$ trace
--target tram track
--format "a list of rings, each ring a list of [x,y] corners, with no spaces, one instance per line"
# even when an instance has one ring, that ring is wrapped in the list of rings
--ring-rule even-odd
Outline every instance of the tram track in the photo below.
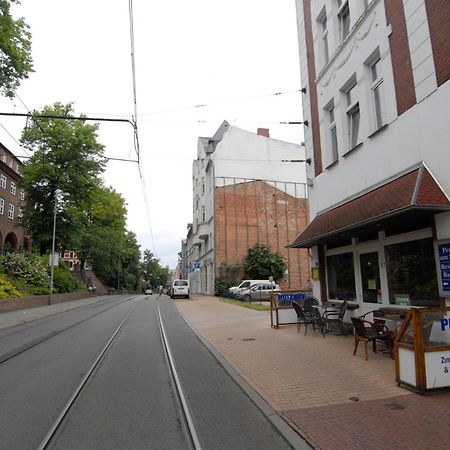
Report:
[[[181,426],[188,448],[192,450],[202,450],[201,444],[187,400],[180,381],[180,376],[176,368],[176,366],[165,329],[164,324],[158,301],[157,310],[157,324],[160,333],[162,352],[166,361],[168,374],[173,392],[173,400],[176,404],[176,409],[178,413]],[[37,448],[37,450],[46,450],[58,445],[58,438],[59,432],[64,433],[62,426],[65,420],[70,419],[71,412],[77,408],[74,408],[84,389],[88,389],[90,380],[99,370],[106,354],[113,345],[115,340],[125,325],[132,312],[129,312],[116,329],[81,380],[60,412],[58,416]]]
[[[44,450],[48,448],[52,441],[57,431],[77,399],[85,385],[87,384],[93,373],[110,347],[131,314],[129,312],[122,321],[95,360],[75,390],[55,421],[38,447],[38,450]]]
[[[158,301],[158,321],[163,348],[166,358],[169,374],[172,380],[172,386],[176,397],[181,418],[183,425],[183,429],[187,437],[191,449],[196,450],[201,450],[202,448],[198,434],[196,429],[191,411],[187,401],[187,399],[181,384],[180,378],[176,368],[175,362],[166,333],[161,314]]]
[[[123,299],[115,299],[119,301],[113,305],[107,305],[109,306],[87,317],[77,321],[63,328],[59,329],[38,337],[24,344],[17,348],[0,355],[0,366],[10,360],[43,343],[71,329],[84,323],[97,316],[136,298],[135,296]],[[0,337],[0,340],[10,336],[14,333],[11,333]],[[94,305],[90,305],[85,308],[88,309],[93,309]]]

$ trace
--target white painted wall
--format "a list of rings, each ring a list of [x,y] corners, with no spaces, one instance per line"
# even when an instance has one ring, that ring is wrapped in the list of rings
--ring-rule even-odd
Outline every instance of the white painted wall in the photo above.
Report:
[[[216,179],[222,177],[251,180],[255,179],[282,182],[306,183],[305,163],[282,162],[282,160],[305,159],[304,148],[299,145],[265,137],[233,126],[229,126],[223,137],[222,141],[217,144],[215,152],[210,156],[214,163]],[[279,185],[278,189],[283,190],[283,186]]]

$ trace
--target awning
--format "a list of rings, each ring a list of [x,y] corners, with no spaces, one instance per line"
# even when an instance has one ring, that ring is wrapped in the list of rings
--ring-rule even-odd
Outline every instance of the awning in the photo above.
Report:
[[[433,177],[423,164],[416,169],[357,197],[345,203],[317,215],[293,243],[287,247],[292,248],[303,248],[322,244],[340,239],[349,238],[369,229],[378,230],[380,225],[386,225],[395,221],[416,220],[445,211],[450,210],[450,204],[449,200]]]

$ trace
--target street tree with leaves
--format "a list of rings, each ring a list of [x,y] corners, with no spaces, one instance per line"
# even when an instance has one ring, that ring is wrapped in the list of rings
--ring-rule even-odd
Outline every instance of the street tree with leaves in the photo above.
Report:
[[[144,287],[151,287],[164,286],[168,284],[170,276],[170,271],[169,267],[165,266],[166,267],[161,266],[159,258],[158,260],[151,251],[147,249],[143,253],[143,259],[141,263],[141,267],[143,275],[144,283]]]
[[[287,266],[284,258],[279,252],[273,252],[269,246],[257,243],[254,247],[250,248],[244,262],[244,269],[250,279],[268,279],[271,275],[275,281],[279,279],[283,276]]]
[[[84,205],[89,204],[92,196],[101,185],[100,175],[104,170],[106,162],[103,156],[103,145],[97,141],[98,124],[89,124],[82,120],[69,120],[61,118],[39,118],[40,115],[64,116],[69,117],[75,115],[71,104],[66,105],[56,103],[34,114],[35,120],[24,129],[21,139],[22,145],[32,153],[32,157],[22,167],[22,179],[20,184],[27,194],[27,202],[22,212],[21,224],[33,237],[34,246],[38,246],[41,254],[45,253],[51,248],[55,200],[57,207],[57,226],[56,241],[59,248],[77,248],[81,230],[86,219]]]
[[[15,19],[11,16],[11,3],[20,4],[19,0],[0,0],[0,93],[12,98],[22,79],[28,78],[28,74],[33,71],[31,52],[31,34],[28,26],[23,18]]]

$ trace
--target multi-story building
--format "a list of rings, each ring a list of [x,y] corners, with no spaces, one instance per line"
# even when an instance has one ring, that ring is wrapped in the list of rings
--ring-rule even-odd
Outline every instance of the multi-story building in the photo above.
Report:
[[[230,125],[225,120],[212,138],[199,137],[197,157],[193,164],[193,222],[187,237],[189,266],[191,270],[189,277],[192,292],[214,294],[216,276],[225,265],[242,264],[249,249],[257,243],[264,244],[286,257],[287,269],[283,279],[277,280],[282,288],[296,289],[309,287],[309,270],[306,250],[295,250],[285,248],[307,223],[307,207],[304,163],[291,163],[304,157],[302,146],[269,138],[269,130],[261,129],[255,134]]]
[[[304,119],[310,122],[305,131],[306,156],[314,161],[307,169],[310,188],[308,192],[311,222],[292,244],[292,248],[311,248],[312,265],[318,275],[313,282],[314,294],[323,300],[349,298],[360,303],[362,313],[380,306],[437,306],[450,303],[450,177],[449,128],[450,106],[450,2],[442,0],[297,0],[301,76],[304,89],[303,106]]]
[[[10,152],[5,146],[0,143],[0,251],[17,251],[22,250],[27,251],[31,251],[31,241],[22,228],[17,225],[17,218],[20,217],[21,209],[24,205],[25,201],[25,195],[23,190],[18,187],[19,181],[21,177],[20,173],[21,161]]]

